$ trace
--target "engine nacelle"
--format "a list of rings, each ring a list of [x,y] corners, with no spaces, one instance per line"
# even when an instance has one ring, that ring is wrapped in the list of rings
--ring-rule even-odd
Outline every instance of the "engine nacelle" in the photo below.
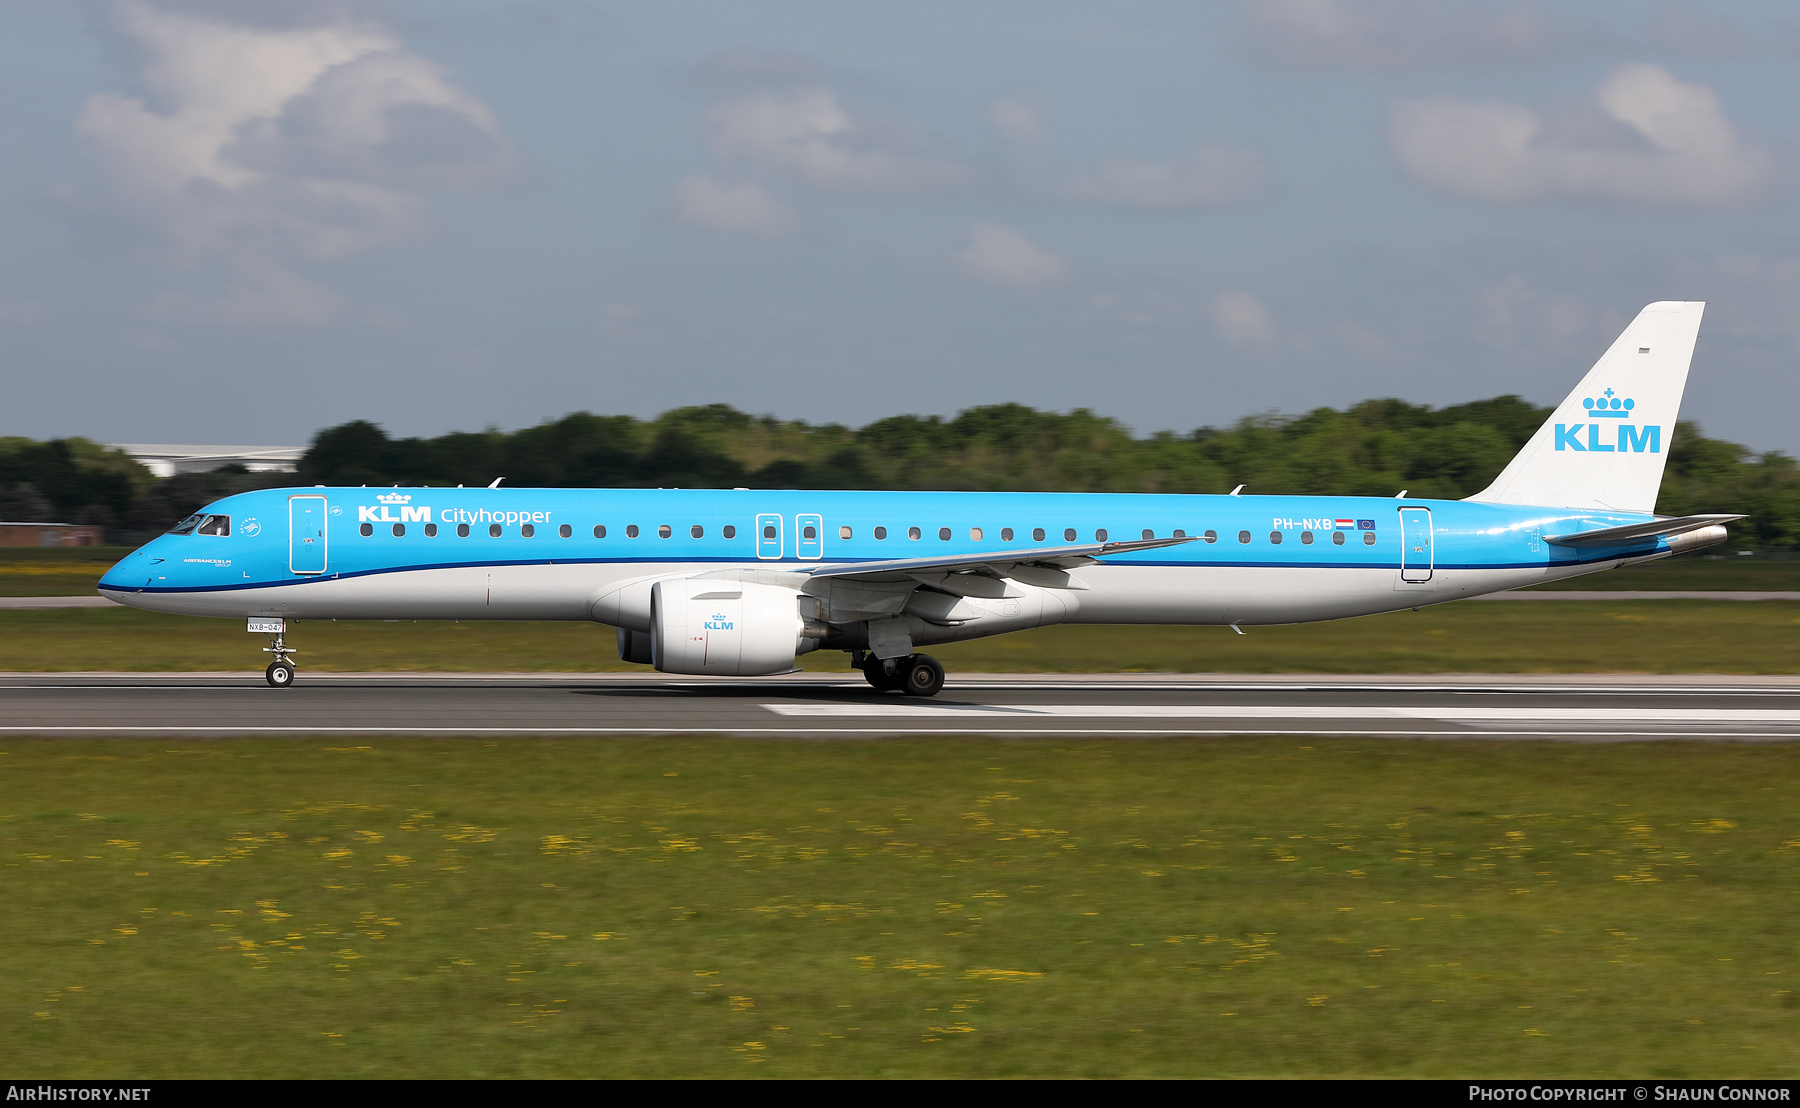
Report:
[[[651,639],[653,664],[657,670],[671,673],[747,676],[791,671],[809,628],[800,613],[801,595],[794,589],[737,581],[684,578],[659,581],[653,586]]]

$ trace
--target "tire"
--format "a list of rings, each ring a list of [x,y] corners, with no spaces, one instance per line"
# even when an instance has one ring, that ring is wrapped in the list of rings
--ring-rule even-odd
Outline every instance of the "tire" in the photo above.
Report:
[[[910,696],[928,697],[937,695],[945,684],[945,672],[941,664],[929,655],[919,654],[912,657],[910,666],[904,670],[903,691]]]
[[[290,688],[295,680],[296,672],[292,665],[280,660],[270,664],[265,673],[266,680],[271,687],[280,688]]]

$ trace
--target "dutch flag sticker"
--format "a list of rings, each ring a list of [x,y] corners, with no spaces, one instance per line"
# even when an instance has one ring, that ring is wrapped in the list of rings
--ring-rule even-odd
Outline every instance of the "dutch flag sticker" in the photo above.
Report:
[[[1356,526],[1352,519],[1336,519],[1334,525],[1335,529],[1352,529]]]

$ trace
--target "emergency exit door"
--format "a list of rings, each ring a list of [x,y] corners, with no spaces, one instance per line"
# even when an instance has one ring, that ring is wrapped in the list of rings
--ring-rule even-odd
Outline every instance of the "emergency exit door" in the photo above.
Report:
[[[326,497],[317,494],[289,497],[290,572],[307,576],[326,573],[328,557]]]
[[[1433,530],[1430,510],[1422,507],[1407,507],[1399,509],[1402,542],[1401,579],[1404,583],[1424,583],[1431,581],[1434,565]]]
[[[775,560],[783,557],[783,517],[778,514],[761,514],[756,517],[757,538],[756,542],[757,556],[759,560]]]
[[[795,517],[796,529],[796,557],[805,560],[817,560],[822,558],[823,538],[822,516],[815,514],[802,514]]]

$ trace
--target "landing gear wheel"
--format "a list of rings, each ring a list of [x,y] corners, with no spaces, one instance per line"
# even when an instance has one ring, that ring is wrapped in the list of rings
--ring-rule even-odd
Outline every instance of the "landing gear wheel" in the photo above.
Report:
[[[895,659],[891,661],[892,673],[887,670],[887,663],[870,656],[863,667],[865,678],[874,689],[885,692],[902,688],[905,673],[904,664],[907,659]]]
[[[945,671],[941,664],[929,655],[917,654],[906,660],[908,664],[903,672],[904,680],[901,687],[907,695],[924,697],[935,696],[943,688],[945,681]]]
[[[269,685],[276,688],[286,688],[291,687],[295,679],[296,673],[295,668],[290,663],[279,660],[270,664],[266,671],[266,679]]]

